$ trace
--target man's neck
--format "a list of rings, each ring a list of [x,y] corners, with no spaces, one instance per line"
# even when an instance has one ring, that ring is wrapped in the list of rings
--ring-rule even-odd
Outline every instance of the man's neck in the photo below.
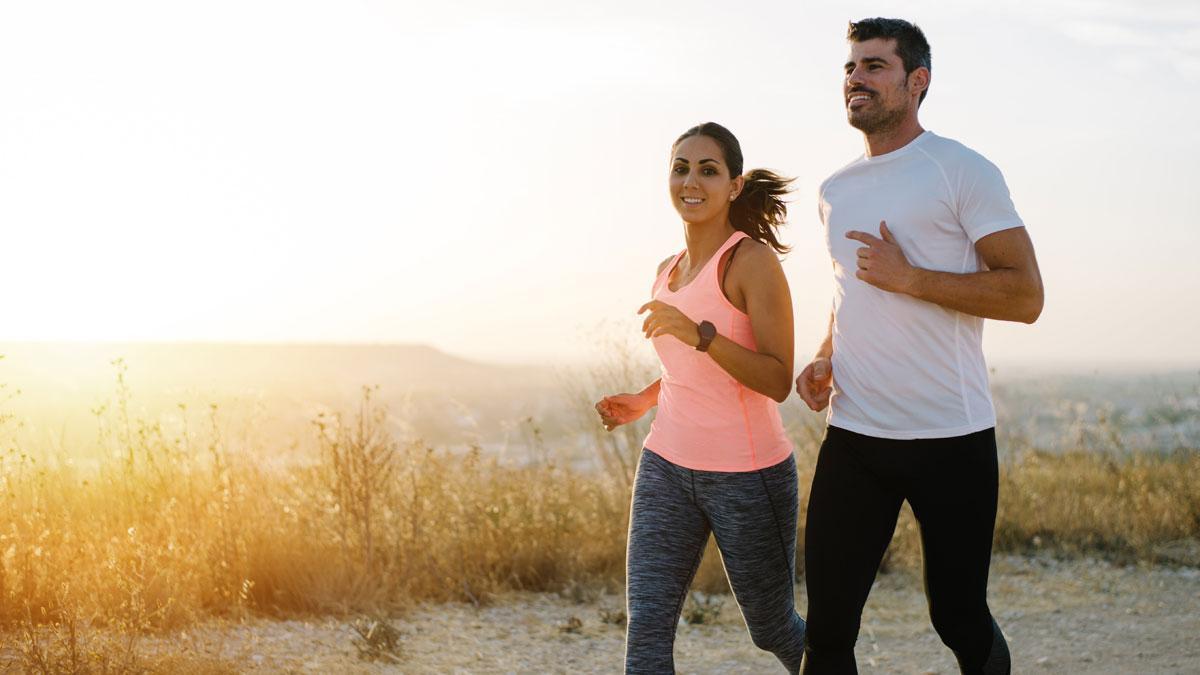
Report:
[[[915,115],[906,119],[900,124],[895,127],[864,136],[866,154],[868,158],[892,152],[905,146],[921,135],[924,131]]]

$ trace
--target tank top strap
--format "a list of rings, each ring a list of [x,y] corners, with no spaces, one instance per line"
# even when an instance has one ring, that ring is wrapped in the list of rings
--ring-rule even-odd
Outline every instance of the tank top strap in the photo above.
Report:
[[[657,276],[652,286],[651,293],[652,298],[656,296],[662,286],[666,284],[670,274],[681,258],[686,252],[686,248],[673,256],[669,262]]]
[[[711,275],[715,277],[718,273],[720,265],[720,261],[726,252],[735,245],[744,239],[749,238],[748,234],[739,230],[734,232],[710,259]]]

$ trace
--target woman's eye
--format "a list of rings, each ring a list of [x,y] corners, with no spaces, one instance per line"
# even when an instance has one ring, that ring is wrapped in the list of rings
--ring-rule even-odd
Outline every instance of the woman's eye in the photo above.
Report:
[[[707,168],[702,172],[707,176],[712,176],[717,174],[716,170],[711,168]]]
[[[687,173],[687,167],[681,165],[673,168],[673,173],[677,174],[682,175]]]

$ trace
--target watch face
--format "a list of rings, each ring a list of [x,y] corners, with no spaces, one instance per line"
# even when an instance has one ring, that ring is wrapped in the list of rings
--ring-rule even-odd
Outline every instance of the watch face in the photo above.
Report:
[[[696,347],[697,350],[702,352],[706,351],[716,335],[716,328],[710,321],[702,321],[698,327],[698,331],[700,338],[699,343]]]

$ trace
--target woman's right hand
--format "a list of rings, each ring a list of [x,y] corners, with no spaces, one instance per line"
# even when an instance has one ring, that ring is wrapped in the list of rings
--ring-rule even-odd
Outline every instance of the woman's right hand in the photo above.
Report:
[[[611,431],[618,426],[633,422],[639,419],[652,407],[652,403],[645,397],[639,394],[623,393],[605,397],[594,406],[600,416],[606,430]]]

